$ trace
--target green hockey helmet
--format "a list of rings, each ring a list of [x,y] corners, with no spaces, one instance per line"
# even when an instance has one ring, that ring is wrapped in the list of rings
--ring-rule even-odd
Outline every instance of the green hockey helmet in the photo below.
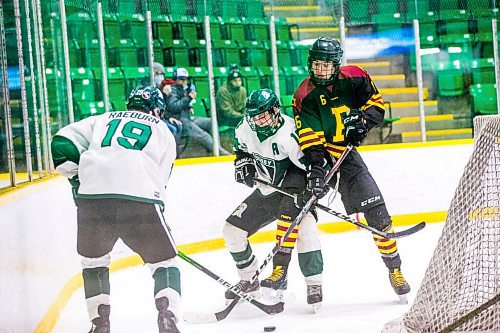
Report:
[[[308,71],[312,82],[318,85],[332,85],[339,75],[343,51],[339,42],[335,38],[327,37],[320,37],[312,44],[309,50],[308,63]],[[326,62],[321,65],[315,65],[317,61]]]
[[[127,110],[135,110],[142,111],[155,116],[162,119],[166,108],[166,104],[162,93],[159,89],[154,86],[147,86],[139,85],[131,91],[127,101]]]
[[[261,89],[252,92],[246,101],[246,105],[245,118],[252,130],[265,135],[271,135],[275,133],[280,126],[282,119],[280,111],[281,105],[280,107],[279,99],[273,91],[269,89]]]

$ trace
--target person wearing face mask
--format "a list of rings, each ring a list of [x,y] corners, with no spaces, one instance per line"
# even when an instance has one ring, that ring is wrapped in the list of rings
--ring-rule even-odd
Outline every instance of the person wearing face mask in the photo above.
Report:
[[[243,85],[243,76],[240,70],[236,67],[232,67],[229,71],[227,82],[221,86],[216,95],[216,105],[218,124],[232,127],[236,127],[243,118],[244,116],[245,104],[247,96],[247,91]]]
[[[163,65],[155,61],[153,64],[154,78],[154,82],[156,86],[163,94],[163,97],[167,102],[168,96],[172,92],[171,85],[174,84],[174,80],[165,78],[165,70]],[[179,148],[183,127],[182,122],[171,115],[168,111],[164,115],[164,121],[172,133],[175,139],[177,151],[177,156],[181,155],[180,154]]]
[[[174,83],[171,87],[171,92],[167,98],[167,112],[177,119],[181,121],[183,125],[183,134],[187,136],[192,140],[202,145],[208,152],[212,153],[213,149],[213,140],[210,134],[211,128],[211,119],[207,117],[196,117],[192,116],[193,110],[191,106],[192,100],[196,98],[197,94],[194,89],[194,85],[189,85],[189,72],[184,68],[177,68],[174,72]],[[229,155],[231,154],[219,145],[219,155]]]

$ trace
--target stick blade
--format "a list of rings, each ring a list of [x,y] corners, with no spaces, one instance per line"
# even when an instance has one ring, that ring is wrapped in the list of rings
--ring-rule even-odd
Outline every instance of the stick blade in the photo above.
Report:
[[[187,322],[193,324],[198,324],[213,323],[218,321],[215,314],[213,313],[202,313],[186,312],[184,315],[183,319]]]
[[[416,225],[408,229],[397,232],[395,232],[391,234],[389,234],[389,238],[400,238],[408,236],[413,234],[421,230],[426,226],[426,222],[424,220]]]

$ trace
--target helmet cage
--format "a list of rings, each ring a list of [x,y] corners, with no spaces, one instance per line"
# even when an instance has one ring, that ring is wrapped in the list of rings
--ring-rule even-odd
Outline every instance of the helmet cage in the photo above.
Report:
[[[308,62],[308,71],[312,81],[318,85],[330,85],[335,81],[339,74],[343,53],[339,42],[332,38],[325,38],[321,37],[312,45],[309,51]],[[333,69],[330,74],[328,73],[321,73],[321,77],[316,76],[314,72],[314,61],[324,61],[333,63]]]
[[[275,104],[271,106],[271,107],[260,112],[257,112],[257,110],[247,111],[245,118],[249,125],[252,130],[259,133],[266,135],[271,135],[275,133],[279,126],[281,122],[281,117],[280,108],[279,104]]]

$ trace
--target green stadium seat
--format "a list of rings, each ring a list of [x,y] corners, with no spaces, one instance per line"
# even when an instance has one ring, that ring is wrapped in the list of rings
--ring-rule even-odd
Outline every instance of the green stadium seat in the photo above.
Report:
[[[206,41],[204,40],[195,40],[190,42],[190,46],[188,52],[189,58],[189,62],[190,66],[202,66],[206,67],[207,66],[207,62]]]
[[[206,67],[189,67],[185,69],[187,69],[191,78],[191,80],[195,87],[197,94],[197,98],[201,103],[201,98],[208,98],[210,95],[208,76],[208,72]]]
[[[126,100],[128,96],[129,91],[126,91],[126,84],[124,76],[120,68],[107,68],[108,90],[108,95],[110,100],[116,104]],[[94,73],[96,80],[101,81],[102,79],[102,73],[100,68],[94,68]],[[100,90],[102,93],[102,81],[100,84],[101,88]],[[101,96],[97,96],[98,99]]]
[[[78,41],[74,39],[70,39],[72,40],[69,40],[69,60],[70,66],[71,68],[76,67],[84,66],[84,65],[81,52]]]
[[[466,34],[447,34],[443,36],[440,37],[440,41],[442,45],[447,46],[460,46],[465,44],[466,45],[470,46],[474,39],[474,36],[468,33],[464,33]]]
[[[293,118],[294,117],[293,113],[292,100],[294,95],[282,95],[281,98],[282,113],[289,116]]]
[[[104,13],[102,16],[103,20],[104,30],[105,39],[109,42],[111,47],[120,47],[120,40],[122,39],[121,32],[121,25],[118,18],[115,14],[108,13]]]
[[[170,41],[164,41],[169,44],[164,45],[164,64],[167,66],[185,67],[189,66],[188,48],[187,44],[185,40],[172,40]]]
[[[291,26],[286,22],[284,18],[277,18],[275,22],[275,27],[276,39],[282,41],[287,41],[292,40],[291,29],[290,31]]]
[[[225,24],[228,28],[229,34],[229,36],[231,40],[242,41],[247,40],[245,33],[245,26],[239,18],[233,17],[229,17],[229,19],[225,20]]]
[[[190,42],[195,40],[200,39],[198,35],[198,27],[197,29],[198,23],[196,17],[182,16],[176,16],[172,17],[173,27],[173,35],[174,39],[183,39]]]
[[[495,83],[494,58],[486,58],[484,59],[473,59],[471,63],[472,81],[475,84],[491,84]]]
[[[47,68],[45,72],[45,76],[46,82],[48,87],[55,87],[52,89],[47,89],[47,98],[49,105],[49,109],[51,117],[57,117],[60,109],[61,97],[58,91],[60,89],[56,88],[62,83],[63,78],[60,71],[55,71],[51,68]]]
[[[211,38],[212,40],[223,39],[228,39],[227,30],[223,31],[222,31],[221,27],[223,24],[222,18],[218,17],[211,16],[210,19],[210,30]],[[206,38],[204,24],[202,24],[202,26],[201,30],[202,34],[200,39],[201,39],[205,40]],[[192,42],[191,40],[190,43]]]
[[[278,40],[276,42],[278,65],[281,67],[285,67],[292,66],[292,59],[298,57],[295,53],[295,43],[289,44],[286,41]],[[271,43],[264,40],[264,44],[267,49],[269,49],[269,65],[271,65]]]
[[[82,60],[81,67],[100,67],[101,65],[99,42],[97,39],[94,39],[89,41],[85,41],[82,46],[81,42],[79,46],[80,56]],[[107,57],[107,61],[109,65],[109,57]]]
[[[122,70],[124,75],[125,85],[125,94],[126,94],[136,87],[136,86],[145,82],[149,82],[149,67],[123,67]]]
[[[478,115],[485,115],[498,114],[497,105],[496,84],[476,84],[470,87],[470,94],[472,97],[472,108],[473,116]]]
[[[84,101],[79,101],[75,102],[76,109],[75,116],[76,120],[80,120],[89,117],[89,116],[101,114],[105,112],[104,103],[103,101],[92,102]]]
[[[153,53],[154,61],[162,64],[164,63],[163,40],[159,39],[154,39],[153,42]]]
[[[143,15],[139,14],[133,14],[135,15],[125,16],[122,15],[121,20],[122,34],[123,38],[127,39],[131,39],[135,41],[135,45],[139,47],[147,47],[147,34],[146,23]]]
[[[273,67],[261,67],[256,69],[259,71],[259,72],[261,80],[261,88],[269,88],[275,91],[274,82],[273,71]],[[280,89],[280,95],[286,95],[286,82],[285,77],[283,73],[283,70],[280,68],[278,73]]]
[[[438,45],[438,39],[436,29],[436,23],[434,22],[420,22],[419,24],[420,40],[421,46],[422,48],[433,47]]]
[[[93,72],[89,69],[84,67],[79,68],[71,68],[70,72],[72,87],[72,95],[74,100],[83,101],[83,100],[90,101],[95,101],[95,80]]]
[[[74,14],[67,17],[67,25],[68,39],[75,39],[79,41],[86,40],[91,40],[97,38],[96,23],[92,18],[90,14],[82,11]]]
[[[213,48],[215,55],[214,59],[215,65],[219,67],[228,66],[235,64],[239,66],[241,65],[240,56],[240,52],[239,47],[234,41],[230,40],[213,40]]]
[[[438,94],[441,96],[462,96],[465,92],[465,88],[462,70],[443,70],[438,72]]]
[[[193,109],[194,116],[201,117],[209,117],[209,115],[208,115],[201,97],[196,96],[198,97],[192,101],[195,101],[191,105]]]
[[[217,92],[221,85],[222,86],[226,81],[227,83],[228,69],[229,68],[217,66],[219,67],[213,67],[214,73],[214,78],[215,92]]]
[[[243,41],[239,43],[242,48],[240,49],[241,61],[241,66],[269,66],[268,59],[268,52],[260,42],[256,41]]]
[[[245,86],[247,90],[247,94],[249,95],[252,91],[260,89],[260,79],[259,72],[253,67],[241,67],[240,70],[244,76],[244,86]]]
[[[121,39],[118,46],[108,48],[108,54],[109,56],[108,63],[110,67],[125,67],[144,66],[145,54],[145,48],[137,48],[134,43],[133,40]],[[138,54],[142,49],[143,55],[141,58],[142,62],[140,65],[138,59]],[[108,42],[108,46],[112,43]]]
[[[300,84],[308,75],[302,66],[292,66],[290,67],[283,67],[283,71],[285,78],[285,87],[280,87],[280,91],[285,91],[285,95],[293,95]]]
[[[168,16],[163,15],[159,15],[152,18],[152,31],[153,39],[164,40],[173,40],[173,24]]]
[[[307,66],[307,62],[309,51],[309,45],[302,44],[300,41],[293,41],[293,40],[288,42],[288,47],[290,55],[290,66]]]
[[[246,30],[246,34],[245,36],[247,40],[251,40],[262,41],[270,39],[269,32],[269,25],[268,20],[264,18],[259,18],[253,17],[244,19],[245,26]]]

